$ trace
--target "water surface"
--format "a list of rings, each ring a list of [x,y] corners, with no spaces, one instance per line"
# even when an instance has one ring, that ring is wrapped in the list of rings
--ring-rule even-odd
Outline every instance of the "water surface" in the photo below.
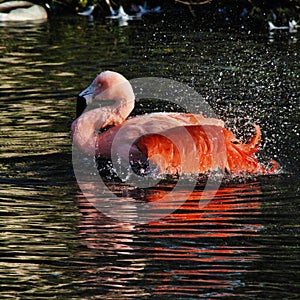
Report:
[[[104,299],[209,299],[216,298],[299,299],[299,91],[300,85],[299,34],[276,33],[271,36],[266,33],[241,32],[237,33],[209,32],[199,29],[138,23],[125,27],[120,27],[95,23],[91,26],[82,19],[64,18],[41,24],[0,25],[0,108],[1,112],[0,143],[0,265],[1,299]],[[225,180],[213,200],[203,207],[198,207],[204,185],[199,183],[183,205],[171,214],[149,224],[139,225],[115,222],[97,210],[87,201],[78,187],[73,172],[70,133],[70,125],[75,116],[75,99],[77,94],[88,85],[97,73],[108,68],[122,73],[129,78],[148,76],[171,78],[187,84],[196,89],[213,108],[218,115],[240,136],[246,139],[251,135],[251,123],[260,124],[263,136],[260,160],[276,159],[281,167],[280,174]],[[128,195],[137,201],[152,201],[173,190],[174,184],[170,182],[145,190],[132,189],[125,184],[109,183],[117,196]],[[146,111],[161,109],[152,104]],[[176,196],[180,200],[183,194],[179,190]]]

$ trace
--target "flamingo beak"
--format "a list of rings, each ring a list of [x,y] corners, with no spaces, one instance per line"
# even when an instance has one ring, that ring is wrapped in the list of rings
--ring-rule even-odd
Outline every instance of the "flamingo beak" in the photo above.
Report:
[[[76,118],[78,118],[84,111],[87,106],[87,104],[86,99],[82,96],[78,95],[77,97],[76,108]]]
[[[84,97],[86,101],[86,103],[87,105],[92,103],[93,101],[93,97],[97,89],[97,86],[95,80],[88,86],[88,87],[79,94],[79,97]]]
[[[95,80],[93,83],[79,94],[77,98],[76,113],[76,117],[79,117],[84,111],[88,104],[92,103],[93,99],[93,95],[95,91]]]

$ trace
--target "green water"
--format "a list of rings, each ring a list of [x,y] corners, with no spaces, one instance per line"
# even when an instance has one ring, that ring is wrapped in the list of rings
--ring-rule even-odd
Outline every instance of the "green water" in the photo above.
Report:
[[[120,27],[95,23],[91,26],[82,18],[61,18],[42,24],[0,25],[0,108],[1,112],[0,143],[0,299],[210,299],[214,298],[299,299],[299,89],[300,85],[299,34],[278,33],[274,35],[247,33],[206,32],[199,29],[138,23],[125,27]],[[250,123],[261,125],[263,137],[260,159],[276,158],[282,169],[280,174],[224,182],[215,197],[205,208],[198,205],[203,190],[200,183],[181,208],[154,223],[137,226],[114,222],[97,210],[85,198],[77,185],[72,166],[70,126],[75,116],[75,96],[86,87],[99,72],[108,69],[117,71],[131,79],[145,76],[166,77],[190,85],[209,103],[214,110],[238,135],[245,137]],[[122,196],[125,192],[138,201],[148,201],[171,190],[173,186],[169,183],[143,192],[131,189],[121,184],[113,184],[115,194]]]

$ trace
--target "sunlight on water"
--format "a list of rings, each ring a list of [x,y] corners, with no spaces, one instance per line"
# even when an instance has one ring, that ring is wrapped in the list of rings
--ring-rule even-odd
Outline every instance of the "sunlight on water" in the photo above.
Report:
[[[299,246],[299,104],[299,42],[287,35],[273,34],[271,41],[268,34],[222,33],[210,33],[192,28],[172,28],[149,24],[120,28],[96,23],[90,28],[82,19],[64,18],[41,24],[0,26],[0,103],[1,115],[0,138],[0,253],[0,299],[103,299],[208,299],[212,298],[297,299],[299,294]],[[99,197],[105,203],[113,202],[134,215],[136,204],[147,203],[156,219],[148,224],[133,224],[112,220],[83,196],[77,185],[72,166],[70,125],[75,116],[75,98],[99,72],[111,68],[130,78],[149,76],[172,78],[195,88],[214,110],[239,137],[247,142],[252,136],[254,123],[260,125],[262,132],[262,144],[259,161],[277,160],[282,168],[281,173],[268,176],[225,178],[213,199],[204,204],[200,202],[206,180],[199,179],[193,192],[186,197],[184,186],[173,193],[179,204],[171,213],[164,214],[168,201],[157,206],[158,201],[173,190],[177,180],[167,178],[149,188],[136,188],[123,182],[105,181],[110,192]],[[175,109],[159,102],[147,105],[141,100],[136,107],[135,113]]]

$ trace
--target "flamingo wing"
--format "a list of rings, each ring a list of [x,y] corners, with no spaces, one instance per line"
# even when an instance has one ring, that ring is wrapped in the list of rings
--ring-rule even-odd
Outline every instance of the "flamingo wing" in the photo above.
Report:
[[[98,135],[96,145],[96,157],[101,158],[111,158],[111,152],[113,144],[116,146],[114,151],[117,151],[121,158],[125,159],[129,157],[130,163],[140,165],[144,167],[147,162],[157,169],[158,173],[181,174],[197,174],[215,170],[227,171],[235,174],[242,173],[272,173],[276,168],[275,164],[272,170],[267,170],[260,165],[255,155],[259,148],[261,139],[260,129],[258,125],[254,125],[256,132],[249,143],[243,143],[237,139],[232,131],[224,128],[222,121],[215,119],[204,118],[200,115],[178,114],[151,114],[127,120],[121,125],[115,126],[104,132]]]
[[[249,173],[264,173],[268,172],[259,163],[255,155],[258,150],[260,139],[260,132],[259,127],[255,125],[256,133],[250,142],[246,144],[241,143],[235,136],[232,131],[220,126],[212,125],[193,125],[191,126],[183,126],[172,128],[164,132],[155,134],[150,134],[140,137],[136,143],[138,149],[147,157],[149,161],[157,166],[160,172],[164,172],[172,174],[177,173],[204,173],[208,171],[221,169],[234,173],[248,172]]]

